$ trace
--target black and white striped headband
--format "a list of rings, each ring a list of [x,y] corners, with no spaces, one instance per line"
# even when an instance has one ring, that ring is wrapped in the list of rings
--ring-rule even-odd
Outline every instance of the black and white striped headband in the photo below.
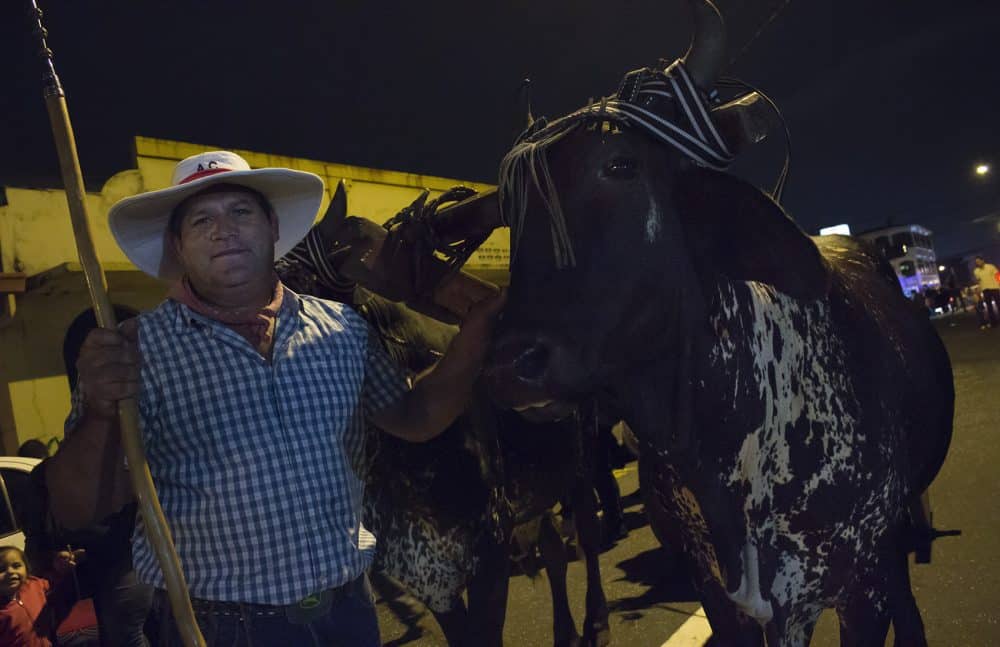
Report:
[[[701,165],[718,170],[725,170],[735,158],[710,118],[705,99],[692,81],[681,59],[662,70],[645,68],[628,73],[623,80],[617,94],[585,107],[550,123],[541,121],[520,136],[519,141],[540,141],[578,121],[601,119],[613,121],[640,128],[655,138],[671,146],[690,159]],[[657,111],[658,97],[672,100],[679,109],[676,115],[667,115]]]

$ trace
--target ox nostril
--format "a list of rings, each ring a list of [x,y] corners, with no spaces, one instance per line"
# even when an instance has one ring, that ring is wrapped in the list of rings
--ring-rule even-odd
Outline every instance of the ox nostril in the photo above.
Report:
[[[539,344],[535,344],[524,350],[514,361],[514,366],[517,376],[522,379],[535,381],[541,378],[545,373],[549,363],[550,355],[550,351],[546,346]]]

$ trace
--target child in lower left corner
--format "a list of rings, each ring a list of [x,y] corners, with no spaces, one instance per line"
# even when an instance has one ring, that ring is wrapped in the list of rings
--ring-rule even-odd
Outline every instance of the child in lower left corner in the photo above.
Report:
[[[48,580],[30,575],[28,565],[22,550],[13,546],[0,546],[0,616],[0,645],[7,647],[52,647],[55,633],[55,612],[48,597],[52,588]],[[70,571],[83,551],[61,551],[56,556],[53,566],[57,574],[64,575]]]

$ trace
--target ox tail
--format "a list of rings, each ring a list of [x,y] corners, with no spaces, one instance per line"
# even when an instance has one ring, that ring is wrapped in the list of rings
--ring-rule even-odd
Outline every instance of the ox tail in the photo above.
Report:
[[[903,531],[902,542],[904,549],[904,554],[911,552],[915,554],[915,563],[930,563],[932,545],[933,541],[942,537],[960,536],[962,532],[956,529],[944,530],[933,527],[933,513],[931,507],[929,491],[925,490],[918,496],[911,497],[907,508],[908,520]]]

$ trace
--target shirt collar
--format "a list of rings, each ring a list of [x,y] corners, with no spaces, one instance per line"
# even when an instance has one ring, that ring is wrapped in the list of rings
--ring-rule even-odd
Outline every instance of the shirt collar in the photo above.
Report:
[[[220,322],[193,310],[185,304],[173,299],[167,299],[174,309],[174,330],[179,333],[187,333],[197,329],[219,325],[226,326]],[[281,306],[276,316],[279,321],[287,317],[297,318],[303,307],[303,299],[279,280],[278,285],[283,291]]]

